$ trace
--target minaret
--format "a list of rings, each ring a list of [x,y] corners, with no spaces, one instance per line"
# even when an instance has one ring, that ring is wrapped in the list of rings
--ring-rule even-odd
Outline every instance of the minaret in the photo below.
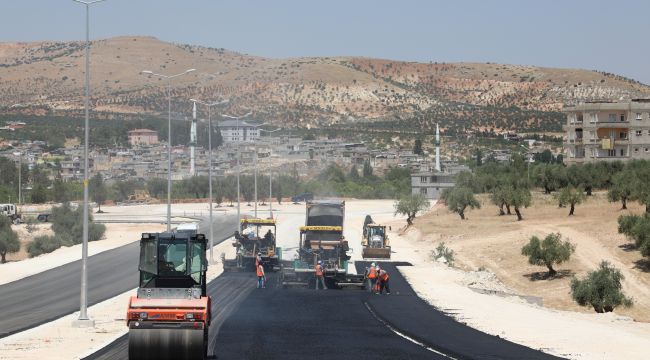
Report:
[[[194,102],[193,107],[193,116],[191,125],[190,144],[190,176],[196,176],[195,159],[195,148],[197,140],[197,125],[196,120],[197,122],[196,111],[197,111],[196,102]]]
[[[441,171],[440,156],[440,138],[439,127],[437,123],[436,126],[436,132],[435,143],[436,149],[435,147],[436,152],[435,167],[436,171]]]

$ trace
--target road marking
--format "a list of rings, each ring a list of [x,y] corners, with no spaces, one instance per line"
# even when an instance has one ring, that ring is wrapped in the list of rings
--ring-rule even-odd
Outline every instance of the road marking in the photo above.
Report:
[[[395,328],[386,321],[377,315],[372,309],[367,302],[364,301],[364,305],[374,318],[380,322],[384,325],[390,330],[397,335],[415,344],[420,346],[425,349],[436,354],[452,360],[459,360],[449,355],[434,349],[419,341],[401,332]]]

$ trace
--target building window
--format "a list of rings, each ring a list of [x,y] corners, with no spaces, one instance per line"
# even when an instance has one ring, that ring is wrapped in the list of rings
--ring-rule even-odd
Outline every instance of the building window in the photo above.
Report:
[[[619,152],[621,157],[625,156],[625,149],[623,149],[621,148]]]
[[[616,120],[616,114],[608,114],[608,121],[611,122],[615,122]]]
[[[634,148],[634,152],[637,153],[639,152],[639,148]]]
[[[636,120],[642,120],[642,114],[640,113],[636,113]]]
[[[428,177],[424,176],[421,176],[420,181],[422,183],[427,183],[427,181]]]
[[[590,123],[596,123],[598,119],[596,113],[591,113],[590,116]]]
[[[620,114],[620,121],[623,122],[625,121],[625,114]]]
[[[642,136],[642,130],[636,130],[635,133],[636,136]]]
[[[650,151],[650,148],[646,147],[645,150],[646,153]]]
[[[427,193],[427,188],[420,188],[420,192],[421,194],[426,195]]]

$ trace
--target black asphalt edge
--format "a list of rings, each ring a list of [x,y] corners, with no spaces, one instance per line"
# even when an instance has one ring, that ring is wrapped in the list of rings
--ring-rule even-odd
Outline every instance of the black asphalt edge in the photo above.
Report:
[[[128,341],[128,337],[129,335],[130,334],[126,333],[100,349],[93,353],[86,356],[86,357],[79,359],[82,360],[91,360],[102,356],[109,353],[110,350],[111,352],[111,347],[113,343],[124,341]]]
[[[393,332],[402,337],[440,356],[454,360],[462,360],[466,359],[457,353],[448,349],[444,349],[438,346],[434,345],[419,337],[413,334],[403,330],[392,324],[386,319],[380,316],[367,301],[363,301],[364,305],[373,317]]]

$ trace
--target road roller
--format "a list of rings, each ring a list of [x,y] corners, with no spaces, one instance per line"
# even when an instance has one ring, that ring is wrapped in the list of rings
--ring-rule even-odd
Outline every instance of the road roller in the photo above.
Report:
[[[136,296],[130,298],[126,317],[129,330],[128,352],[130,360],[171,360],[206,359],[208,347],[208,332],[211,320],[211,299],[206,293],[206,276],[207,268],[205,235],[194,232],[179,232],[165,233],[143,233],[140,241],[139,276],[140,281]]]

